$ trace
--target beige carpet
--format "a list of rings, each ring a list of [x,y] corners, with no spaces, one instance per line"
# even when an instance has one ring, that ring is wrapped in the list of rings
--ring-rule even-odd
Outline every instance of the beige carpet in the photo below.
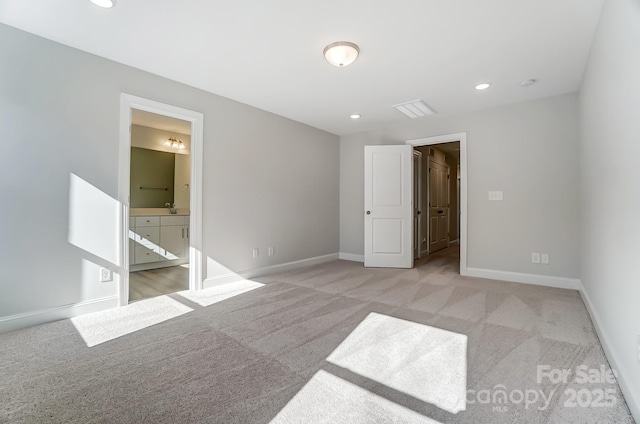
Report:
[[[194,295],[182,293],[149,300],[133,312],[110,312],[74,320],[67,320],[0,335],[0,423],[360,423],[634,423],[616,382],[607,381],[608,364],[578,292],[464,277],[457,275],[457,250],[452,247],[412,270],[366,269],[357,263],[340,261],[256,279]],[[138,323],[147,309],[154,312],[143,327]],[[567,379],[554,379],[568,369]],[[459,402],[464,391],[467,402]]]

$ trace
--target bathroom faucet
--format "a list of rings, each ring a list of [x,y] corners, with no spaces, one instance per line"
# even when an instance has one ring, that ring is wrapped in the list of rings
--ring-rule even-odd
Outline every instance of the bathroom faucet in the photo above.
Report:
[[[177,214],[177,210],[175,206],[176,206],[174,202],[172,207],[172,204],[170,202],[166,202],[168,203],[165,203],[165,207],[169,208],[170,214]]]

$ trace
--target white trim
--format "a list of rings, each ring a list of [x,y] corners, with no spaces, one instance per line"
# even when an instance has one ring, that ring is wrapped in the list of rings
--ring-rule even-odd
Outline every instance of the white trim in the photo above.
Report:
[[[600,319],[587,292],[582,284],[580,284],[580,294],[587,309],[590,315],[600,341],[600,343],[611,366],[616,371],[616,378],[621,389],[626,402],[632,414],[637,421],[640,417],[640,394],[636,387],[632,387],[626,379],[626,374],[618,355],[608,335],[605,331]]]
[[[364,263],[364,255],[353,254],[349,253],[341,252],[339,254],[339,259],[344,260],[356,262]]]
[[[208,288],[237,281],[244,279],[248,279],[275,273],[278,272],[283,272],[307,266],[310,266],[332,261],[339,259],[339,254],[335,253],[299,260],[270,266],[261,268],[252,269],[237,273],[227,273],[207,278],[203,283],[203,288]]]
[[[461,132],[417,139],[407,140],[406,143],[413,146],[422,146],[452,142],[460,142],[460,228],[460,275],[468,275],[468,266],[467,251],[468,247],[467,232],[467,143],[467,132]]]
[[[106,297],[79,302],[43,310],[13,315],[0,318],[0,333],[16,330],[32,326],[69,318],[85,314],[104,310],[114,308],[118,305],[118,295]]]
[[[580,279],[551,276],[504,271],[475,268],[468,267],[467,270],[467,276],[489,279],[520,283],[537,285],[565,289],[576,290],[580,290]]]
[[[189,290],[202,290],[202,274],[203,270],[202,253],[202,213],[203,195],[202,191],[203,165],[203,143],[204,115],[198,112],[123,93],[121,93],[120,106],[119,180],[118,199],[121,205],[120,258],[120,265],[119,306],[128,305],[129,277],[129,250],[128,245],[129,196],[131,129],[131,109],[136,109],[171,117],[191,122],[191,141],[190,154],[191,160],[190,203]]]

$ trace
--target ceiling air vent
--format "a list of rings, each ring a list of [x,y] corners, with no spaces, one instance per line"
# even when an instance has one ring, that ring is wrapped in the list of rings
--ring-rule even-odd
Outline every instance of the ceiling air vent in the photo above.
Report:
[[[431,109],[420,99],[415,100],[391,106],[410,118],[416,118],[434,114],[435,112]]]

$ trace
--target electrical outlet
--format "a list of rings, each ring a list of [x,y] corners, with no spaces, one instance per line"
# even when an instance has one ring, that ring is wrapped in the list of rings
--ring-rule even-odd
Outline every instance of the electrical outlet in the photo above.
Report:
[[[274,248],[275,247],[272,246],[268,247],[268,256],[274,256]]]
[[[101,268],[100,271],[100,282],[109,282],[113,280],[113,278],[111,270],[106,268]]]
[[[549,264],[550,262],[550,258],[549,254],[545,253],[544,253],[542,254],[541,255],[541,263],[544,264]]]
[[[531,262],[535,264],[539,264],[540,262],[540,253],[535,253],[535,252],[531,254]]]
[[[257,248],[253,248],[253,257],[254,259],[259,257],[259,249]]]

